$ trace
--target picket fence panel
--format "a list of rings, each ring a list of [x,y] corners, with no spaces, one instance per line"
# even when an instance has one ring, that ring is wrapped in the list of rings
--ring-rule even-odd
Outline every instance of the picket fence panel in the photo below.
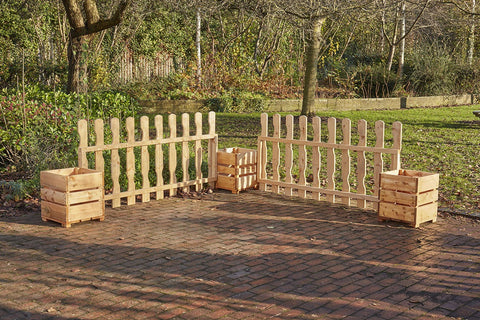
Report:
[[[174,195],[179,188],[186,192],[191,186],[195,186],[196,191],[200,191],[204,183],[214,185],[217,178],[217,161],[218,137],[215,131],[215,112],[208,113],[209,132],[205,135],[202,131],[202,113],[196,113],[194,118],[196,129],[195,135],[190,135],[190,119],[188,114],[183,114],[181,119],[183,135],[177,138],[177,116],[173,114],[168,115],[169,137],[164,137],[163,126],[163,118],[160,114],[154,117],[155,138],[150,139],[150,126],[148,116],[140,117],[140,140],[135,139],[136,131],[134,117],[126,118],[125,127],[127,137],[125,142],[121,142],[120,127],[120,122],[118,118],[111,118],[110,123],[112,138],[112,144],[104,144],[104,123],[102,119],[94,120],[95,144],[88,146],[88,120],[79,120],[78,125],[79,140],[78,159],[79,167],[88,169],[87,153],[94,153],[95,170],[104,172],[105,166],[104,151],[111,150],[110,158],[111,164],[112,193],[105,195],[105,200],[112,200],[112,207],[120,207],[122,198],[127,198],[127,205],[135,204],[137,195],[141,195],[141,202],[150,202],[150,193],[155,193],[155,199],[163,199],[164,191],[169,190],[169,195]],[[124,171],[127,179],[127,191],[121,191],[120,183],[121,167],[119,149],[125,149],[126,158]],[[141,189],[136,189],[135,184],[136,165],[134,148],[140,148],[140,172],[142,179],[142,185]],[[154,159],[156,182],[156,186],[151,186],[149,178],[150,166],[150,159],[149,146],[155,146]],[[203,156],[202,141],[207,141],[208,177],[204,178],[201,169]],[[189,142],[194,142],[195,178],[191,179],[189,175],[190,147]],[[170,181],[166,184],[163,178],[163,172],[165,167],[163,145],[168,145],[168,170],[170,174]],[[177,164],[177,151],[176,144],[181,144],[180,160],[183,173],[182,181],[177,182],[176,178]]]
[[[360,120],[357,127],[358,141],[357,145],[352,145],[351,119],[343,119],[341,125],[343,137],[341,143],[336,142],[337,132],[337,118],[329,118],[327,122],[327,129],[328,137],[326,142],[321,142],[321,120],[318,116],[312,118],[313,139],[309,141],[307,131],[307,117],[301,116],[298,121],[299,129],[299,138],[294,140],[294,118],[291,114],[285,117],[286,136],[281,138],[281,117],[277,113],[273,117],[273,136],[268,136],[268,116],[265,112],[261,117],[261,134],[258,138],[258,157],[257,166],[259,189],[265,191],[270,190],[275,193],[283,193],[288,196],[292,196],[295,189],[299,198],[307,198],[307,191],[313,199],[320,200],[321,195],[325,195],[326,200],[333,203],[340,202],[346,205],[352,205],[351,199],[355,199],[355,205],[361,208],[367,208],[367,201],[372,203],[375,210],[378,206],[379,177],[384,168],[384,161],[383,154],[391,155],[390,170],[400,169],[400,155],[402,140],[402,123],[394,122],[392,126],[392,134],[393,142],[391,148],[385,148],[385,125],[383,121],[376,121],[375,126],[376,143],[374,147],[367,146],[367,124],[366,120]],[[373,153],[373,191],[368,195],[365,181],[367,174],[367,162],[366,153]],[[321,149],[326,156],[325,188],[321,186],[319,177],[322,169]],[[296,165],[293,160],[293,146],[298,147],[298,157]],[[307,163],[311,169],[311,175],[308,184],[306,173]],[[335,179],[337,175],[342,184],[341,191],[337,188]],[[339,174],[336,167],[338,153],[341,157]],[[295,181],[291,171],[296,166],[298,173]],[[356,178],[356,189],[352,191],[351,180]],[[356,152],[356,164],[352,163],[352,152]],[[266,156],[269,154],[267,142],[271,144],[271,157]],[[352,166],[356,165],[356,174],[352,176]],[[271,172],[267,173],[267,166],[271,162]],[[280,167],[285,178],[281,180]],[[306,152],[308,146],[311,152]],[[311,154],[311,159],[306,158]]]

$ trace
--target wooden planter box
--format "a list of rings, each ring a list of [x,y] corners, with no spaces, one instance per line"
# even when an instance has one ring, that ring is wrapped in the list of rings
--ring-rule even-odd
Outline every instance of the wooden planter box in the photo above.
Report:
[[[40,175],[41,193],[41,216],[43,221],[51,220],[62,224],[63,227],[70,227],[72,223],[96,219],[103,221],[105,208],[104,203],[103,172],[88,169],[78,168],[68,168],[48,171],[42,171]]]
[[[395,220],[409,223],[413,227],[417,227],[422,223],[428,221],[435,222],[437,217],[437,204],[438,196],[439,174],[409,170],[396,170],[380,173],[379,212],[379,220]]]
[[[217,152],[217,167],[218,177],[216,186],[220,189],[230,190],[233,193],[238,193],[243,190],[257,186],[257,177],[256,173],[257,157],[257,151],[252,149],[238,148],[225,148],[227,149],[222,149]]]

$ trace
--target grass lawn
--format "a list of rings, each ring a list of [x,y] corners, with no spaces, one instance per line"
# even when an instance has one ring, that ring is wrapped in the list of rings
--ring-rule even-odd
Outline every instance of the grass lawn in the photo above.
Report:
[[[472,111],[480,109],[479,105],[471,106],[432,108],[421,108],[394,110],[366,111],[332,111],[317,113],[321,117],[335,117],[339,119],[348,118],[352,119],[352,142],[356,144],[356,124],[358,120],[365,119],[368,123],[368,145],[373,147],[375,139],[373,126],[375,121],[380,120],[384,121],[386,126],[386,140],[391,139],[390,129],[393,121],[400,121],[403,125],[403,141],[401,157],[402,168],[440,173],[440,181],[439,194],[440,206],[463,210],[470,212],[480,213],[480,119],[474,116]],[[219,148],[235,146],[239,147],[256,148],[257,142],[257,137],[260,133],[260,114],[227,114],[217,113],[217,132],[219,136]],[[339,127],[337,141],[341,141],[341,131]],[[326,125],[322,125],[322,131],[326,131]],[[312,133],[310,129],[309,134],[310,140]]]

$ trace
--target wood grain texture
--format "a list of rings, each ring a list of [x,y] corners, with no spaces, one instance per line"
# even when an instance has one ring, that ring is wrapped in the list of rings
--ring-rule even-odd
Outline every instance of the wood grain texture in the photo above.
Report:
[[[335,175],[336,166],[335,161],[336,163],[335,148],[327,148],[327,190],[335,190],[335,179],[334,175]],[[328,126],[328,141],[331,145],[336,143],[336,118],[329,118],[327,126]],[[327,201],[334,203],[335,201],[335,194],[327,194]]]
[[[148,148],[146,145],[141,148],[141,162],[142,184],[142,189],[148,189],[150,186],[149,176],[150,164],[150,158]],[[142,141],[149,141],[149,120],[147,116],[142,116],[140,119],[140,124],[142,136]],[[150,193],[145,191],[142,194],[142,202],[150,202]]]
[[[112,194],[120,194],[120,183],[119,181],[121,168],[120,167],[120,159],[118,150],[114,149],[116,150],[111,150],[111,166],[112,188]],[[112,143],[116,144],[120,143],[120,124],[118,118],[111,118],[110,124],[112,135]],[[112,208],[120,207],[121,201],[120,196],[116,198],[112,199]]]
[[[126,164],[127,186],[127,191],[135,191],[135,156],[133,147],[126,147]],[[135,131],[134,118],[129,116],[126,120],[127,143],[131,144],[135,142]],[[127,205],[133,205],[136,201],[135,196],[129,196],[127,199]]]

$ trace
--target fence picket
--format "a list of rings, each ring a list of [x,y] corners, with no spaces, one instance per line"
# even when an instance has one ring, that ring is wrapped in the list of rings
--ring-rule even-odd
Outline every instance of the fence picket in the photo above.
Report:
[[[279,142],[273,142],[272,147],[272,158],[273,176],[273,180],[275,181],[279,181],[280,179],[279,171],[280,155]],[[281,119],[279,114],[275,114],[273,117],[273,126],[274,128],[273,137],[280,138],[280,131]],[[271,190],[275,193],[279,193],[279,186],[277,185],[273,185]]]
[[[286,183],[292,183],[292,177],[293,155],[293,151],[291,143],[285,143],[285,175],[286,175],[285,179]],[[293,140],[294,118],[292,115],[286,115],[286,139]],[[285,187],[284,191],[286,196],[292,196],[292,187]]]
[[[115,150],[111,150],[111,168],[112,190],[112,194],[116,195],[120,193],[120,184],[119,180],[120,174],[120,159],[119,154],[117,149],[113,149]],[[112,144],[120,144],[120,138],[119,129],[120,127],[118,118],[111,118],[110,124],[112,135]],[[116,197],[112,199],[112,207],[115,208],[121,206],[121,201],[120,197]]]
[[[379,184],[380,174],[383,170],[383,166],[384,168],[382,153],[376,152],[374,155],[374,195],[378,198],[379,190]],[[375,122],[376,145],[375,146],[380,148],[384,148],[385,123],[380,120]],[[378,208],[378,203],[374,205]]]
[[[188,141],[184,141],[183,143],[182,141],[182,165],[183,177],[183,181],[187,181],[190,179],[189,176],[189,148]],[[185,114],[182,114],[182,121],[183,137],[189,137],[190,133],[189,132],[190,129],[189,124],[189,116],[187,113],[183,113]],[[182,192],[189,192],[189,187],[184,187]]]
[[[176,188],[172,185],[176,183],[176,180],[177,155],[176,150],[175,143],[171,142],[169,145],[169,164],[170,182],[171,186],[169,196],[174,196],[176,193]],[[170,114],[168,118],[169,127],[170,133],[170,138],[176,138],[177,134],[176,121],[176,114]]]
[[[202,156],[203,158],[201,142],[202,141],[198,140],[196,141],[195,142],[195,161],[196,179],[197,181],[202,179],[202,173],[201,169],[202,163]],[[202,114],[198,112],[195,115],[196,136],[201,136],[202,134]],[[195,189],[197,192],[201,191],[202,185],[202,184],[198,182],[195,186]]]
[[[321,164],[321,159],[320,148],[317,146],[312,146],[312,176],[313,174],[312,186],[316,188],[320,188],[320,183],[319,176]],[[321,142],[321,118],[317,116],[312,119],[313,133],[314,131],[313,142]],[[312,195],[313,199],[320,200],[320,192],[313,192]]]
[[[335,173],[335,160],[336,162],[335,151],[333,147],[331,148],[327,148],[327,190],[335,190],[335,181],[334,177]],[[328,126],[328,142],[332,144],[336,144],[336,118],[329,118],[327,126]],[[335,201],[335,194],[327,194],[327,201],[334,203]]]
[[[350,184],[349,180],[351,168],[351,161],[350,152],[347,148],[342,151],[342,191],[349,193],[350,191]],[[342,127],[343,137],[342,144],[351,145],[351,120],[346,118],[342,120]],[[346,205],[350,205],[350,197],[343,197],[342,202]]]
[[[215,114],[212,110],[208,115],[209,129],[209,135],[215,135],[214,139],[209,140],[209,156],[208,160],[209,170],[209,174],[208,179],[212,181],[211,187],[215,189],[215,183],[217,176],[217,160],[218,142],[218,138],[215,134],[215,128],[216,124],[215,119]]]
[[[149,179],[150,159],[149,155],[148,146],[141,146],[141,162],[142,184],[142,189],[148,189],[150,186]],[[149,141],[149,120],[147,116],[142,116],[140,119],[140,123],[142,135],[142,141]],[[150,202],[150,192],[144,191],[142,194],[142,202]]]
[[[135,183],[134,179],[135,173],[135,162],[134,147],[127,147],[126,152],[126,164],[127,186],[127,190],[131,192],[135,191]],[[130,145],[135,142],[134,118],[129,116],[126,120],[127,141]],[[127,197],[127,205],[135,204],[135,195],[131,195]]]
[[[266,176],[267,154],[267,142],[263,140],[259,142],[258,158],[259,156],[257,168],[258,175],[260,180],[262,179],[266,179],[267,175]],[[268,115],[265,113],[261,113],[261,137],[268,137]],[[262,191],[266,191],[266,184],[262,182],[259,182],[259,189]]]
[[[389,170],[399,170],[401,167],[400,153],[402,142],[402,123],[401,123],[397,121],[393,123],[392,129],[393,145],[392,147],[397,149],[400,151],[396,154],[392,154],[391,169]]]
[[[365,178],[366,172],[366,162],[365,151],[358,151],[357,156],[357,193],[364,195],[366,194]],[[358,146],[365,147],[367,146],[367,124],[366,120],[361,119],[358,123],[358,133],[359,137]],[[361,208],[366,208],[366,201],[363,199],[357,199],[357,206]]]
[[[88,146],[88,124],[86,120],[82,119],[77,124],[79,136],[79,148],[86,147]],[[88,168],[88,161],[86,156],[86,152],[83,152],[82,149],[78,149],[80,150],[78,156],[78,164],[80,168]]]
[[[306,185],[306,176],[305,176],[307,161],[307,154],[305,145],[299,145],[299,157],[298,155],[299,171],[298,183],[301,187]],[[299,121],[299,126],[300,134],[299,141],[307,141],[307,116],[300,116]],[[298,196],[302,198],[306,198],[306,191],[303,189],[298,189]]]
[[[154,119],[156,131],[156,138],[159,142],[159,143],[155,145],[155,161],[156,183],[156,187],[160,187],[164,185],[163,174],[164,165],[163,158],[164,157],[163,152],[162,143],[160,142],[163,138],[163,117],[160,115],[156,115]],[[159,189],[156,192],[156,199],[164,199],[164,191]]]
[[[96,136],[96,138],[95,145],[99,147],[105,146],[104,145],[104,124],[103,119],[96,119],[94,123],[94,128]],[[95,152],[95,170],[104,172],[104,162],[103,151],[100,150]]]

